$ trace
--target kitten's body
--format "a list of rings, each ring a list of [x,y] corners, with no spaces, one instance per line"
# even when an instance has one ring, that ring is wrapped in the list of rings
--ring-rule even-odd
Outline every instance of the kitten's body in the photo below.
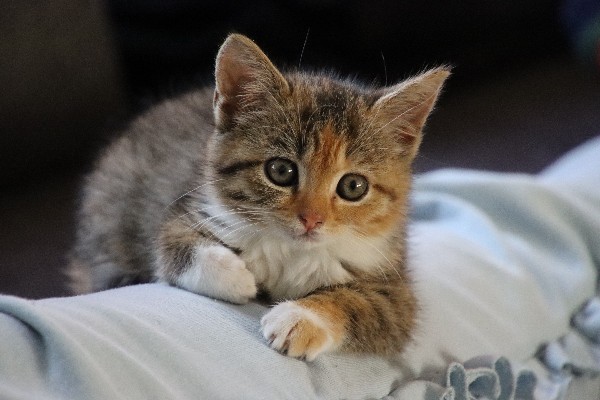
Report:
[[[77,244],[74,250],[71,274],[76,292],[86,292],[134,282],[160,280],[200,294],[244,304],[261,290],[280,303],[263,318],[263,333],[273,347],[290,355],[311,359],[321,352],[336,349],[391,353],[403,348],[413,331],[417,306],[405,265],[404,239],[411,164],[420,140],[421,128],[448,73],[441,68],[387,90],[374,91],[324,75],[292,73],[282,76],[255,44],[240,35],[232,35],[217,55],[216,90],[201,90],[164,102],[134,121],[124,135],[107,149],[85,187]]]

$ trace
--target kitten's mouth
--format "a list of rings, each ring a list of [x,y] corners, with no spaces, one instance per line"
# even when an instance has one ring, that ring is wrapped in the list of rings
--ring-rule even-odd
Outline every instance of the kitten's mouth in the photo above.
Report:
[[[299,236],[298,235],[298,240],[300,240],[308,242],[315,242],[319,240],[319,234],[315,232],[304,232],[304,233]]]
[[[308,245],[316,245],[324,242],[326,235],[320,230],[312,230],[306,231],[305,229],[295,228],[288,228],[284,230],[287,237],[294,242],[299,244]]]
[[[309,232],[304,232],[298,235],[296,235],[296,239],[302,242],[315,243],[321,241],[322,235],[317,232],[313,231],[307,231]]]

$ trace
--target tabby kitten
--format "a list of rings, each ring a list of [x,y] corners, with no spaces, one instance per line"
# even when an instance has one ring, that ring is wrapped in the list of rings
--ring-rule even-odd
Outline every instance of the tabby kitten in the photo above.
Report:
[[[123,135],[106,150],[84,188],[77,237],[70,268],[73,289],[80,294],[137,282],[160,281],[203,295],[242,304],[265,292],[276,304],[261,320],[262,332],[271,347],[289,356],[312,360],[320,353],[336,350],[390,354],[400,351],[412,336],[418,307],[406,266],[405,233],[412,162],[416,154],[424,124],[449,73],[445,68],[434,69],[394,86],[375,90],[327,75],[295,72],[282,74],[250,39],[235,33],[227,38],[216,57],[215,88],[195,91],[161,103],[132,122]]]

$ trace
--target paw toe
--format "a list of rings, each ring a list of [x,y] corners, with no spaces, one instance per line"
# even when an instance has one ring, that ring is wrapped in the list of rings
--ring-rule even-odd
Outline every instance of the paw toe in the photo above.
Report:
[[[291,302],[286,302],[278,305],[262,318],[261,323],[264,337],[268,342],[270,347],[285,355],[310,361],[314,360],[318,354],[333,348],[333,341],[330,334],[323,321],[311,311],[304,308]]]

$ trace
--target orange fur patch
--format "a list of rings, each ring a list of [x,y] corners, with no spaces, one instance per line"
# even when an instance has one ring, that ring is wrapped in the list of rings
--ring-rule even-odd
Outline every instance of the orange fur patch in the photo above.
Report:
[[[294,202],[294,211],[298,214],[309,212],[313,212],[322,216],[324,222],[329,224],[332,222],[330,218],[333,211],[332,199],[330,195],[331,184],[337,174],[345,167],[345,159],[344,155],[346,147],[346,143],[341,136],[336,134],[329,123],[324,128],[320,137],[319,146],[314,153],[310,154],[310,158],[307,163],[307,170],[306,179],[303,186]]]
[[[328,229],[335,229],[340,226],[354,226],[362,233],[368,235],[384,235],[403,222],[402,218],[405,213],[404,200],[410,185],[410,172],[404,170],[394,159],[383,165],[369,166],[371,173],[365,172],[372,192],[368,198],[357,203],[351,204],[338,198],[334,191],[338,180],[343,174],[352,172],[363,173],[352,160],[346,157],[346,150],[348,146],[347,137],[334,131],[334,127],[329,123],[321,131],[317,148],[313,151],[306,154],[306,175],[297,193],[289,198],[284,208],[289,210],[291,218],[307,213],[313,213],[319,215]]]
[[[327,324],[335,344],[339,345],[344,341],[348,319],[345,313],[333,299],[329,299],[332,301],[323,301],[323,299],[318,300],[309,296],[305,298],[295,301],[301,306],[313,312],[323,319]]]

